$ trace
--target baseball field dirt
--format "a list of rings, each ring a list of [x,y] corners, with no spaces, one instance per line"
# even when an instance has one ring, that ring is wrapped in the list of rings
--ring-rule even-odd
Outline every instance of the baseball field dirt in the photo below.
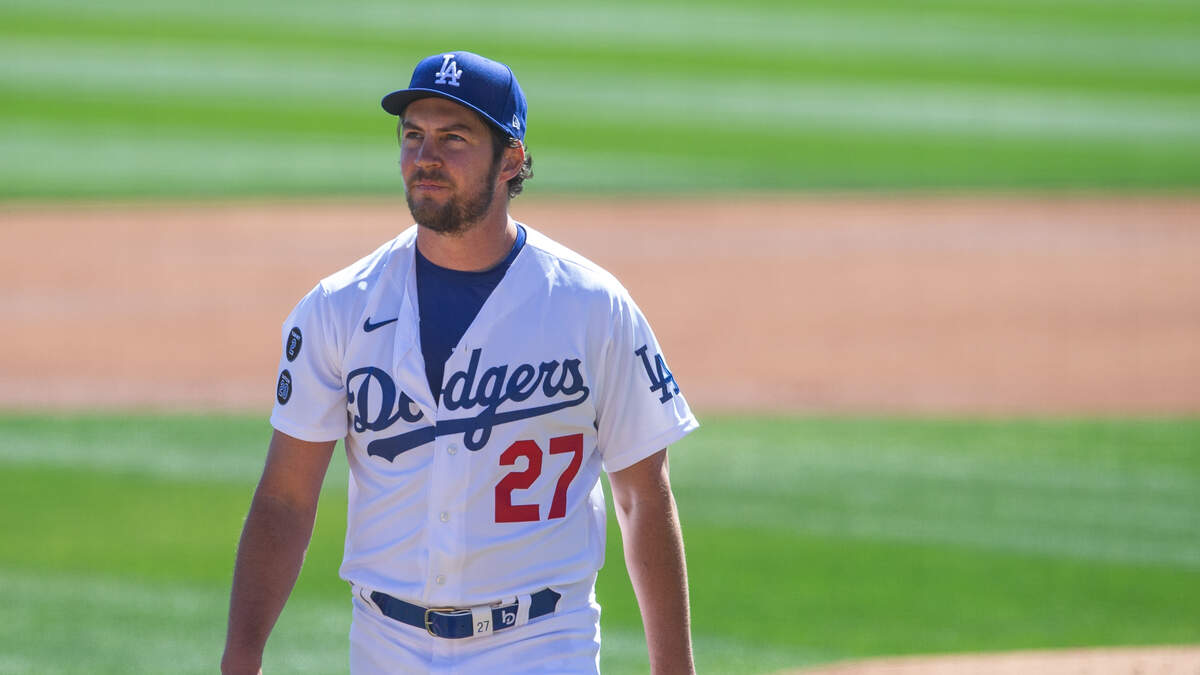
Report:
[[[702,411],[921,414],[1183,414],[1200,412],[1200,197],[755,197],[678,201],[517,199],[512,213],[610,269],[626,284],[648,316],[691,403]],[[272,402],[282,320],[316,280],[371,251],[410,222],[403,201],[52,207],[0,205],[0,310],[5,318],[5,349],[0,350],[0,406],[8,408],[264,409]]]
[[[1026,651],[992,654],[976,654],[878,659],[793,671],[779,675],[1152,675],[1197,675],[1200,671],[1200,647],[1155,647],[1151,648],[1109,648],[1086,650]]]
[[[1028,415],[1194,415],[1200,412],[1200,197],[1077,195],[751,196],[678,200],[519,198],[512,214],[607,267],[627,285],[649,318],[686,395],[699,411],[796,412],[807,414]],[[5,317],[0,364],[0,409],[268,410],[274,396],[281,322],[316,280],[369,252],[410,223],[403,200],[214,204],[0,205],[0,311]],[[1200,675],[1200,655],[1194,647],[895,659],[834,666],[806,673],[1162,673]]]

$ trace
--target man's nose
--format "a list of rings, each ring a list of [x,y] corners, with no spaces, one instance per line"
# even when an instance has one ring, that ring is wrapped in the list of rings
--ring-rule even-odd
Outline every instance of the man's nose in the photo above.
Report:
[[[437,149],[435,144],[429,139],[423,139],[416,151],[414,162],[417,166],[426,167],[440,164],[440,154]]]

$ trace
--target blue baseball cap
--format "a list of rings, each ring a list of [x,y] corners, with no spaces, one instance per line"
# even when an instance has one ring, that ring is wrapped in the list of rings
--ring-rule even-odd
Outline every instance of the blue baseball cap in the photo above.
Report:
[[[408,104],[418,99],[433,96],[448,99],[472,109],[509,136],[523,140],[526,129],[527,102],[511,68],[504,64],[470,52],[460,51],[433,55],[421,60],[414,69],[409,88],[395,91],[384,96],[381,102],[383,109],[393,115],[401,115]]]

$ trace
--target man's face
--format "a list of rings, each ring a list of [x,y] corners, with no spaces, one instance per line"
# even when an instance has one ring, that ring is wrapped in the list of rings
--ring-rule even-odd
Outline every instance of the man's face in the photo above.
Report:
[[[465,232],[488,212],[495,197],[500,161],[494,161],[490,130],[476,113],[451,101],[436,97],[415,100],[405,108],[398,130],[401,153],[401,168],[406,187],[406,198],[410,211],[418,224],[440,233],[453,234]]]

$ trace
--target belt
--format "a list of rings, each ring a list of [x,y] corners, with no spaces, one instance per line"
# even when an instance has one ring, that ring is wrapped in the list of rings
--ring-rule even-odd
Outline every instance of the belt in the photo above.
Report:
[[[554,612],[561,594],[546,587],[530,595],[519,598],[517,602],[497,607],[489,605],[470,608],[425,608],[399,599],[378,591],[370,592],[370,598],[385,616],[409,625],[426,630],[430,635],[448,639],[457,639],[490,634],[495,631],[522,625],[529,620]],[[522,602],[527,603],[528,612],[526,617],[522,611]]]

